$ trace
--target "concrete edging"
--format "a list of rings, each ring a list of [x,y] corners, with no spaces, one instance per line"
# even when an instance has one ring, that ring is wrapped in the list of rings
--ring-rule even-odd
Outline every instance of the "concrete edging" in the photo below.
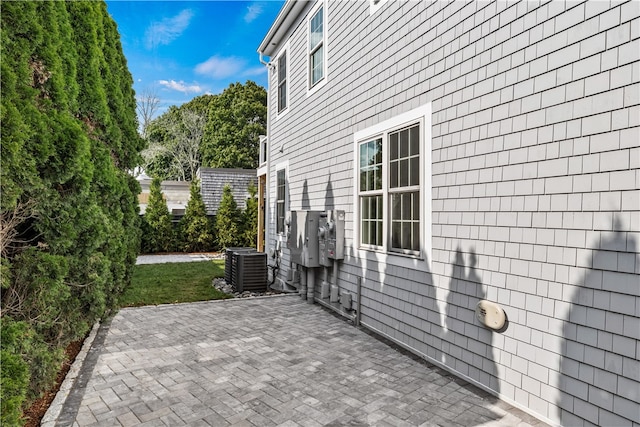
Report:
[[[62,384],[55,397],[41,421],[40,427],[54,427],[79,374],[89,351],[91,348],[101,324],[98,320],[94,325],[90,333],[84,342],[82,348],[76,357]]]

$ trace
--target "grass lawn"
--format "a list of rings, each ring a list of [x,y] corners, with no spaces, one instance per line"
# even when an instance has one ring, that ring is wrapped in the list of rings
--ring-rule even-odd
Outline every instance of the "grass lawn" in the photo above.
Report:
[[[191,302],[229,298],[230,296],[219,291],[212,286],[212,279],[216,277],[224,277],[224,260],[196,262],[136,265],[133,274],[131,286],[127,288],[121,297],[120,306],[123,307]]]

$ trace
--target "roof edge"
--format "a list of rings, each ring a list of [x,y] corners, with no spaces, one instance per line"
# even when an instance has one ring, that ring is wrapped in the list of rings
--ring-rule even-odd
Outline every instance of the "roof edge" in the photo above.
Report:
[[[283,38],[302,10],[306,7],[309,2],[308,0],[286,0],[276,19],[269,30],[258,48],[258,53],[271,57]]]

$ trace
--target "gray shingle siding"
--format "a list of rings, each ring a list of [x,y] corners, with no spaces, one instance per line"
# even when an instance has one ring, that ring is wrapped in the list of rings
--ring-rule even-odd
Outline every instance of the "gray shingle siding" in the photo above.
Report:
[[[299,25],[289,37],[290,104],[287,114],[276,119],[277,74],[269,72],[270,145],[268,246],[274,242],[275,165],[288,161],[289,209],[345,209],[346,258],[339,266],[339,287],[353,293],[357,277],[362,277],[361,322],[429,359],[555,425],[640,425],[640,69],[640,2],[547,2],[386,2],[371,16],[368,2],[328,2],[328,83],[314,93],[307,94],[307,26]],[[362,252],[354,240],[354,133],[428,103],[432,109],[431,143],[432,197],[432,259],[427,260],[428,267],[407,268],[400,259]],[[498,302],[508,315],[509,327],[501,334],[481,327],[474,315],[475,304],[482,298]],[[281,274],[286,274],[289,254],[285,247]]]
[[[201,183],[201,192],[207,211],[207,215],[215,215],[219,206],[222,196],[224,186],[228,184],[231,186],[233,195],[238,208],[242,209],[246,209],[246,201],[249,196],[248,188],[251,183],[257,188],[257,183],[256,170],[248,169],[201,168],[198,172],[198,177]]]

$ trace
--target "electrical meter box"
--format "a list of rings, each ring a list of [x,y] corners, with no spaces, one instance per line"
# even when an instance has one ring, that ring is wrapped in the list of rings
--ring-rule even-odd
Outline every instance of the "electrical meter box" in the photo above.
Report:
[[[318,231],[320,259],[320,265],[327,266],[331,266],[332,260],[339,260],[344,259],[344,240],[345,214],[343,210],[329,210],[320,217],[320,225]]]
[[[325,212],[317,211],[291,211],[290,218],[289,230],[287,234],[287,246],[291,253],[291,261],[303,267],[316,267],[320,266],[319,259],[319,245],[318,232],[321,215]]]
[[[328,240],[330,232],[329,229],[330,225],[327,219],[326,213],[323,213],[320,217],[320,221],[318,230],[319,248],[319,263],[321,266],[330,267],[332,264],[332,260],[328,256]]]

